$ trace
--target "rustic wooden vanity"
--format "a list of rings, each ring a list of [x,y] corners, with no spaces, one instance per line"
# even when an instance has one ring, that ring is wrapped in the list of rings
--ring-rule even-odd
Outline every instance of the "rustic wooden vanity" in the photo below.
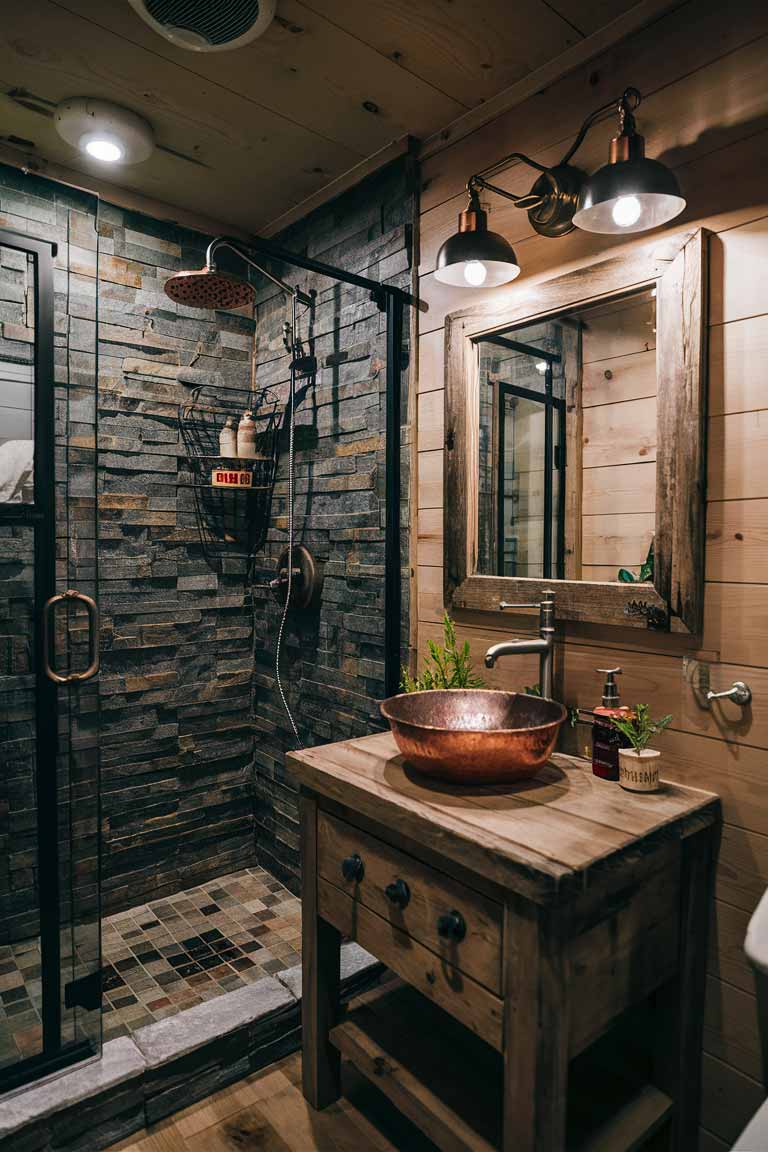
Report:
[[[419,778],[404,763],[389,732],[294,753],[288,761],[300,783],[303,857],[303,1094],[318,1109],[340,1096],[340,1057],[348,1058],[442,1149],[517,1152],[649,1148],[693,1152],[697,1142],[706,924],[720,802],[711,794],[667,784],[657,795],[632,794],[593,776],[587,762],[556,754],[536,778],[513,787],[458,788]],[[339,1005],[339,958],[341,937],[354,938],[398,976],[343,1014]]]

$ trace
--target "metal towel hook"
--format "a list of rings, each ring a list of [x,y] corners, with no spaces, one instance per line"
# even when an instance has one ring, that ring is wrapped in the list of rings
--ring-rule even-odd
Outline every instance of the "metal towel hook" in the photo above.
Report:
[[[706,695],[706,700],[711,703],[712,701],[722,699],[728,699],[744,708],[752,702],[752,692],[750,687],[745,683],[741,681],[734,681],[730,689],[719,692],[715,692],[710,689]]]

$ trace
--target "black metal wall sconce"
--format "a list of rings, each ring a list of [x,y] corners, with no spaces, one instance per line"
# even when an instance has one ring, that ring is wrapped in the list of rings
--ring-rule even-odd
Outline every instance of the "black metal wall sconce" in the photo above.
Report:
[[[527,211],[532,228],[542,236],[556,238],[568,234],[574,227],[601,234],[637,233],[660,226],[680,214],[686,205],[673,171],[659,161],[645,157],[644,138],[637,132],[634,114],[642,97],[637,89],[627,88],[620,98],[598,108],[586,118],[570,148],[556,165],[549,168],[521,153],[511,153],[497,163],[471,176],[467,184],[469,203],[460,214],[458,231],[446,240],[438,252],[435,274],[437,281],[458,287],[491,287],[510,282],[521,273],[513,247],[502,235],[488,230],[487,216],[478,199],[481,190],[491,191],[512,201],[516,207]],[[570,163],[593,124],[614,106],[618,113],[618,134],[611,140],[608,163],[590,176]],[[516,159],[541,173],[528,194],[517,195],[495,185],[488,180]]]

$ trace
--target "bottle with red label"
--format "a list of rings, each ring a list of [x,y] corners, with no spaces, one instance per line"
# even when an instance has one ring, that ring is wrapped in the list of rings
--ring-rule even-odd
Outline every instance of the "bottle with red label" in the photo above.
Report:
[[[605,675],[605,680],[601,705],[593,710],[592,745],[592,766],[593,774],[603,779],[619,781],[619,749],[629,747],[629,741],[611,722],[612,717],[632,718],[633,714],[631,708],[621,705],[618,687],[614,677],[623,671],[620,667],[596,670]]]

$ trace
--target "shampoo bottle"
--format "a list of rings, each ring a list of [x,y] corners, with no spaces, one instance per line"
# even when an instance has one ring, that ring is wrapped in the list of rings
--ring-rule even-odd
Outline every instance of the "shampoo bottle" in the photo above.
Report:
[[[237,430],[237,456],[244,459],[253,459],[256,455],[256,425],[250,410],[245,411],[239,422]]]
[[[237,456],[237,432],[235,428],[233,418],[229,416],[219,434],[219,450],[222,457],[227,457],[232,458]]]
[[[592,769],[594,774],[601,778],[613,781],[619,781],[619,749],[630,746],[627,739],[611,722],[611,718],[615,716],[629,718],[632,714],[630,709],[621,705],[618,688],[614,677],[623,671],[619,667],[608,669],[596,669],[605,676],[605,680],[601,706],[594,709],[592,735]]]

